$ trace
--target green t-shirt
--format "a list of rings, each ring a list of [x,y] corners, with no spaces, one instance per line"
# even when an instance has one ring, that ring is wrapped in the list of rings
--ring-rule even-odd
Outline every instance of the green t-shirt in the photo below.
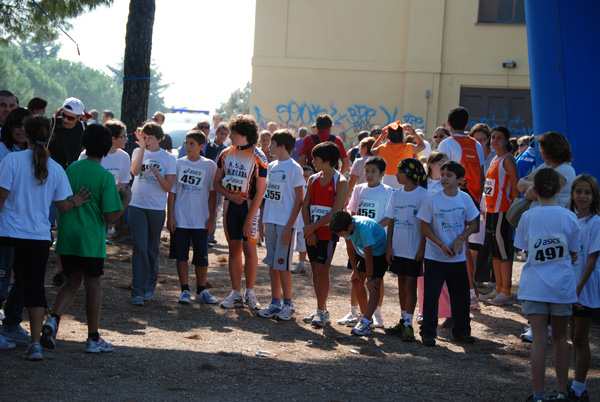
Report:
[[[74,255],[82,257],[106,258],[106,254],[104,213],[122,210],[122,205],[113,175],[109,172],[99,163],[85,159],[71,164],[66,171],[73,193],[76,194],[82,186],[91,189],[90,202],[66,212],[59,214],[56,254],[63,255]]]

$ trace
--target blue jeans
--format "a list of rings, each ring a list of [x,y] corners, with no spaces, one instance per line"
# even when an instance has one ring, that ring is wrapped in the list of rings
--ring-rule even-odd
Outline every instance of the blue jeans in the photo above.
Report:
[[[161,232],[164,225],[166,214],[165,210],[154,210],[146,209],[130,206],[128,211],[133,245],[132,264],[132,277],[131,291],[132,296],[143,296],[147,291],[154,292],[157,284],[159,267],[159,252]]]
[[[471,331],[470,324],[470,289],[466,261],[451,263],[447,263],[426,259],[425,260],[424,292],[423,315],[423,322],[420,332],[421,336],[427,336],[436,337],[437,335],[439,297],[444,283],[446,282],[450,299],[452,317],[454,321],[452,332],[455,337],[466,335],[470,335]]]
[[[16,281],[9,294],[8,291],[14,259],[14,248],[9,246],[2,245],[0,248],[0,302],[6,300],[4,310],[5,318],[2,324],[10,328],[17,325],[23,321],[22,316],[24,305],[24,300],[23,289],[21,285],[23,281]],[[16,271],[14,275],[18,275]]]

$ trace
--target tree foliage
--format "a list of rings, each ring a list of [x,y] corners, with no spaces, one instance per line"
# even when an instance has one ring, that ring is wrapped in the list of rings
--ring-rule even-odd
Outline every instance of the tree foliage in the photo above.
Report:
[[[251,85],[249,81],[243,89],[237,89],[231,93],[230,97],[228,101],[222,103],[216,110],[216,112],[222,114],[225,121],[232,116],[238,114],[248,114],[250,111],[250,101]]]
[[[54,23],[30,0],[3,0],[0,4],[0,42],[7,43],[28,39],[32,39],[36,42],[43,41],[52,41],[57,39],[59,31],[57,25],[67,30],[72,27],[67,21],[100,6],[111,6],[115,0],[37,0],[38,3],[52,19]]]

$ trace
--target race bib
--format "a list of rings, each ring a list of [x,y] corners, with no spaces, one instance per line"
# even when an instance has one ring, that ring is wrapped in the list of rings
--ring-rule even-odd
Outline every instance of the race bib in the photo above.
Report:
[[[248,181],[246,178],[235,176],[230,175],[226,175],[222,180],[221,184],[224,188],[233,193],[237,193],[246,194],[248,189]]]
[[[140,176],[140,180],[148,183],[152,182],[156,182],[158,181],[151,170],[152,167],[156,167],[161,174],[163,170],[162,164],[158,161],[149,159],[143,161],[141,168]]]
[[[322,206],[318,205],[311,205],[310,208],[310,215],[311,223],[313,223],[322,218],[329,213],[332,209],[331,207]]]
[[[205,180],[206,174],[205,170],[196,169],[189,167],[183,166],[179,171],[178,178],[178,182],[183,186],[190,186],[199,189],[203,188]]]
[[[485,182],[484,191],[484,195],[487,196],[493,196],[494,194],[495,185],[495,181],[494,179],[486,178]]]
[[[364,216],[372,219],[376,219],[379,208],[379,200],[372,200],[364,199],[359,201],[359,205],[357,211],[357,215]]]
[[[116,182],[118,181],[119,173],[119,169],[113,168],[108,168],[107,170],[112,174],[115,181]]]
[[[282,201],[284,186],[285,182],[277,182],[269,181],[267,183],[267,187],[265,192],[263,196],[264,199],[273,201],[278,202]]]
[[[564,234],[556,234],[554,235],[550,235],[529,239],[528,246],[529,253],[528,260],[532,265],[555,261],[570,257],[567,240]]]

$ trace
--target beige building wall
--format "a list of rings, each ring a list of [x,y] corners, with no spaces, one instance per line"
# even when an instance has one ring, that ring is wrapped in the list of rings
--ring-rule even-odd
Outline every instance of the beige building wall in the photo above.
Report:
[[[459,104],[460,87],[529,88],[529,73],[525,25],[477,25],[478,0],[314,0],[257,0],[251,100],[251,111],[263,125],[272,120],[283,126],[297,127],[310,125],[318,114],[329,113],[337,123],[334,131],[346,131],[349,140],[355,138],[359,131],[373,124],[384,125],[396,120],[407,122],[426,131],[429,139],[437,125],[445,123],[448,110]],[[517,61],[517,68],[509,69],[501,67],[504,60]]]

